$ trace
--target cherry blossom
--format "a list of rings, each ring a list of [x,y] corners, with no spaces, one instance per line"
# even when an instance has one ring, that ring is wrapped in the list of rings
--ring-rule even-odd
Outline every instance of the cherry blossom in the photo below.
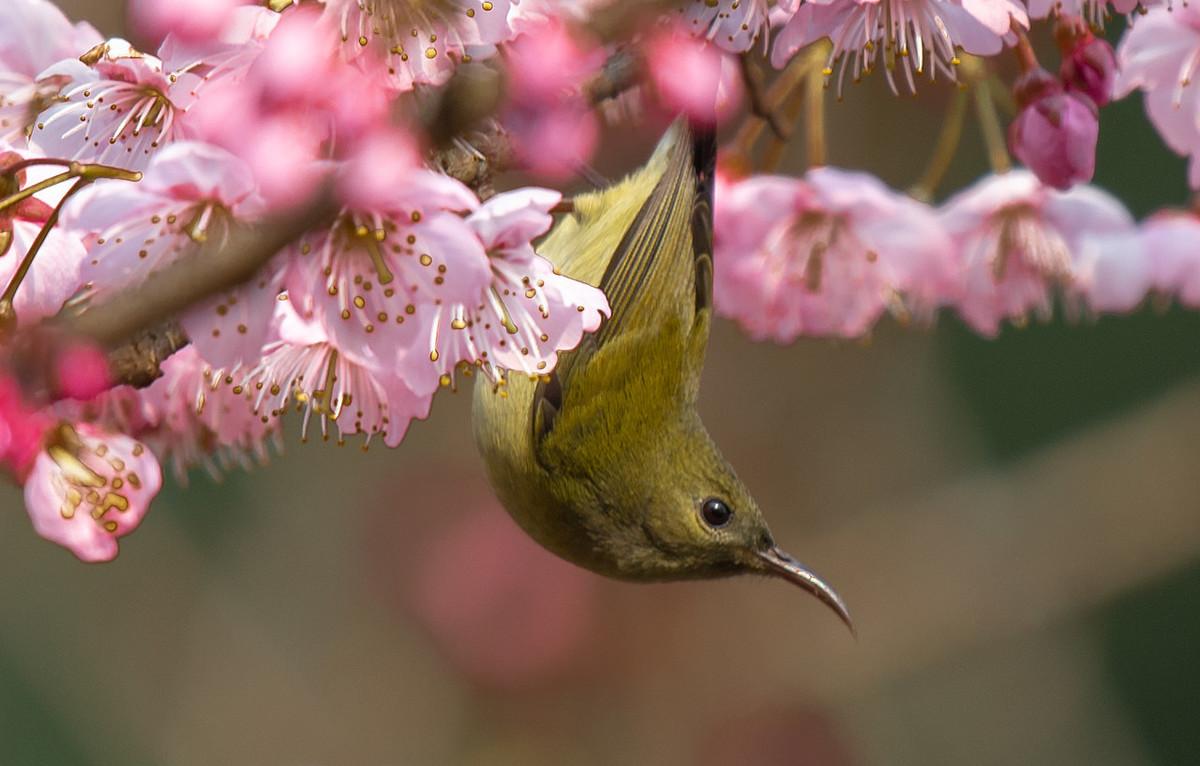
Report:
[[[511,0],[450,0],[445,3],[410,2],[406,0],[324,0],[326,17],[340,35],[344,56],[350,61],[369,61],[371,57],[385,58],[387,81],[397,91],[408,91],[419,85],[439,85],[447,80],[459,62],[491,55],[495,45],[510,38],[512,33],[508,20]]]
[[[61,102],[51,106],[38,116],[32,139],[49,155],[140,170],[146,167],[153,152],[168,143],[191,135],[182,117],[197,97],[195,90],[202,80],[196,74],[170,72],[159,58],[139,52],[122,39],[111,39],[98,45],[81,58],[64,60],[46,69],[42,76],[62,76],[70,79],[61,96]]]
[[[1200,63],[1200,10],[1188,4],[1172,8],[1155,7],[1126,31],[1117,49],[1119,71],[1114,90],[1119,98],[1139,88],[1144,91],[1147,114],[1169,147],[1179,154],[1190,156],[1189,179],[1192,188],[1200,188],[1200,99],[1197,95],[1197,87],[1188,87]]]
[[[721,0],[713,2],[698,2],[687,0],[679,8],[684,26],[698,36],[728,51],[736,53],[744,52],[755,46],[761,40],[766,41],[769,19],[768,0]],[[789,0],[780,4],[787,14],[793,13],[799,4],[798,0]]]
[[[1099,119],[1096,105],[1086,94],[1064,89],[1061,83],[1044,70],[1037,68],[1021,76],[1014,88],[1017,102],[1021,110],[1009,128],[1009,146],[1014,155],[1035,173],[1042,182],[1063,191],[1076,183],[1090,181],[1094,173],[1096,148],[1099,131]]]
[[[304,439],[313,414],[319,418],[323,437],[329,439],[329,423],[336,425],[340,444],[349,436],[365,435],[368,443],[376,437],[392,448],[400,443],[412,419],[427,417],[433,392],[416,393],[398,374],[374,365],[368,366],[356,360],[354,353],[341,349],[319,320],[301,315],[286,301],[280,303],[280,340],[266,348],[261,363],[251,371],[239,388],[254,391],[255,413],[263,417],[278,418],[293,404],[302,414]]]
[[[10,0],[4,8],[4,22],[0,27],[0,140],[14,141],[33,122],[35,115],[65,82],[64,78],[38,77],[42,71],[60,59],[78,56],[101,41],[100,35],[90,24],[84,23],[73,25],[55,5],[47,0]]]
[[[1200,239],[1200,217],[1191,212],[1164,212],[1150,218],[1142,224],[1140,233],[1154,288],[1163,294],[1173,297],[1189,308],[1200,308],[1200,248],[1196,247]]]
[[[657,94],[670,114],[683,113],[695,122],[712,125],[730,115],[738,107],[742,93],[742,80],[736,61],[731,56],[679,33],[672,28],[651,37],[645,46],[651,79]]]
[[[832,75],[835,62],[841,61],[837,87],[840,92],[848,70],[854,82],[871,72],[881,61],[889,84],[895,91],[897,76],[909,90],[915,90],[917,78],[926,74],[931,81],[939,72],[951,79],[955,78],[954,68],[959,64],[958,47],[974,55],[994,55],[1002,49],[1012,24],[1028,28],[1028,19],[1023,5],[1015,0],[824,0],[801,4],[794,16],[779,32],[773,45],[771,60],[779,68],[801,49],[822,38],[829,38],[833,44],[826,73]]]
[[[53,432],[44,449],[36,458],[25,484],[25,503],[34,526],[39,535],[72,551],[79,559],[89,562],[109,561],[118,555],[118,538],[131,533],[140,523],[161,486],[161,470],[155,457],[145,446],[126,435],[106,432],[85,423],[73,424],[61,423]]]
[[[862,336],[886,310],[892,308],[904,317],[914,313],[925,316],[950,297],[953,279],[950,243],[931,211],[920,203],[893,193],[870,175],[820,167],[800,178],[762,177],[718,184],[715,217],[716,306],[722,314],[735,318],[752,336],[787,343],[802,335]]]
[[[1132,309],[1149,288],[1149,272],[1140,256],[1133,219],[1119,202],[1098,188],[1080,185],[1064,193],[1043,186],[1032,173],[1015,171],[987,177],[949,200],[941,210],[942,223],[954,238],[962,261],[963,287],[956,309],[975,330],[986,335],[996,335],[1004,318],[1022,322],[1032,315],[1041,319],[1050,316],[1055,286],[1061,286],[1096,310],[1121,311]]]

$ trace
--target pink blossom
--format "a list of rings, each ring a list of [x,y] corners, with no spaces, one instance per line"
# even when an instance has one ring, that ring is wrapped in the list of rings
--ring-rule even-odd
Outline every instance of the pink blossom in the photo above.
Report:
[[[939,72],[954,80],[958,46],[975,55],[994,55],[1002,49],[1012,23],[1028,28],[1028,19],[1023,5],[1014,0],[825,0],[801,4],[795,15],[777,34],[771,57],[774,66],[782,67],[801,49],[826,36],[834,42],[826,72],[831,75],[836,61],[841,61],[837,84],[840,92],[848,69],[854,82],[872,71],[881,59],[888,82],[895,92],[897,70],[908,89],[915,90],[917,77],[926,73],[931,81]]]
[[[262,361],[247,377],[241,388],[254,393],[256,414],[277,419],[292,404],[303,414],[302,434],[306,440],[310,420],[314,414],[320,419],[322,435],[328,440],[330,423],[336,424],[341,444],[349,436],[364,434],[368,442],[377,437],[392,448],[400,443],[412,419],[427,417],[433,392],[417,393],[396,373],[377,365],[368,366],[357,359],[354,348],[349,354],[336,344],[336,339],[327,333],[321,321],[298,314],[288,302],[280,302],[280,340],[267,347]]]
[[[33,122],[36,115],[67,81],[61,77],[39,78],[39,73],[55,62],[65,58],[73,58],[100,42],[100,36],[90,24],[82,23],[73,25],[55,5],[47,0],[7,0],[4,10],[4,22],[0,26],[0,141],[17,141]]]
[[[1155,289],[1163,294],[1174,297],[1183,305],[1193,309],[1200,308],[1200,246],[1200,217],[1190,212],[1168,212],[1157,214],[1144,222],[1141,227],[1142,243],[1151,273],[1151,280]]]
[[[552,221],[549,211],[561,200],[558,192],[543,189],[527,188],[493,196],[467,218],[467,224],[475,231],[487,252],[491,273],[490,281],[462,299],[436,306],[429,336],[431,354],[443,376],[449,375],[458,363],[474,364],[495,378],[497,369],[521,372],[531,376],[547,374],[557,363],[557,352],[577,347],[584,333],[596,330],[609,311],[607,300],[598,289],[556,273],[551,263],[536,254],[530,242],[550,229]]]
[[[678,34],[673,30],[667,30],[651,38],[646,45],[647,66],[656,92],[670,113],[682,112],[694,121],[711,125],[729,115],[739,104],[741,99],[742,79],[736,62],[732,56],[685,35]]]
[[[66,547],[84,562],[111,561],[118,554],[118,539],[137,528],[161,486],[161,470],[153,454],[141,444],[124,434],[109,433],[84,423],[69,425],[64,423],[59,426],[43,451],[37,457],[25,484],[25,503],[35,529],[42,537]]]
[[[999,176],[989,176],[947,202],[940,213],[943,223],[954,239],[962,260],[963,284],[958,311],[971,326],[982,334],[995,335],[1004,319],[1023,321],[1031,314],[1046,319],[1052,310],[1053,288],[1059,286],[1097,311],[1122,311],[1132,309],[1148,289],[1149,274],[1136,242],[1134,220],[1118,201],[1095,187],[1079,185],[1064,193],[1044,187],[1030,172],[1013,171]]]
[[[548,22],[577,24],[586,21],[596,12],[602,10],[611,4],[612,0],[519,0],[511,5],[508,16],[508,23],[515,36],[532,30]]]
[[[423,395],[438,387],[438,373],[427,357],[433,352],[419,329],[421,312],[432,311],[435,304],[452,305],[476,295],[488,281],[488,261],[481,242],[458,213],[477,207],[477,197],[458,181],[419,167],[405,166],[403,153],[396,153],[380,165],[379,183],[386,180],[388,172],[396,173],[394,192],[386,197],[387,207],[359,210],[346,209],[329,228],[303,237],[287,254],[290,264],[286,279],[290,300],[302,314],[316,316],[341,356],[385,372],[420,359],[421,375],[404,376]],[[343,187],[353,182],[353,160],[338,173]],[[365,185],[369,188],[377,183],[368,179]],[[376,195],[358,195],[368,200]]]
[[[761,39],[765,42],[769,33],[768,0],[717,0],[702,2],[687,0],[681,3],[682,26],[697,36],[733,53],[741,53],[749,50]],[[794,13],[795,0],[781,5],[788,6],[790,11]]]
[[[217,245],[228,240],[236,224],[253,221],[262,209],[250,170],[236,157],[217,147],[194,142],[179,142],[156,154],[139,184],[97,184],[74,198],[64,219],[65,224],[89,236],[89,252],[81,273],[94,297],[103,298],[141,284],[152,274],[205,244]],[[269,265],[261,275],[233,291],[205,300],[182,314],[182,324],[205,358],[221,369],[256,360],[268,334],[276,295],[281,289],[278,267]]]
[[[579,34],[558,20],[551,20],[532,26],[505,47],[504,64],[508,79],[508,92],[511,98],[520,103],[532,106],[551,105],[560,101],[567,95],[576,94],[587,78],[593,74],[603,62],[603,53],[593,41]]]
[[[1037,68],[1022,76],[1013,88],[1021,110],[1009,128],[1008,141],[1012,153],[1046,184],[1064,191],[1076,183],[1090,181],[1094,173],[1096,148],[1099,131],[1099,120],[1096,106],[1087,95],[1073,91],[1064,91],[1061,84],[1044,70]]]
[[[131,0],[129,10],[133,24],[142,34],[159,40],[171,33],[183,42],[203,42],[220,34],[230,22],[234,11],[247,0]]]
[[[723,180],[718,183],[715,214],[716,307],[722,314],[735,318],[752,336],[787,343],[802,335],[858,336],[868,331],[886,309],[928,317],[939,304],[949,299],[955,275],[949,241],[930,210],[916,201],[893,193],[869,175],[819,167],[799,179],[764,176],[733,183]]]
[[[42,77],[61,76],[70,79],[60,100],[39,115],[32,139],[49,155],[140,170],[146,167],[153,152],[165,144],[190,136],[191,132],[182,118],[195,100],[200,78],[188,72],[177,73],[166,70],[161,60],[135,50],[124,40],[110,39],[87,53],[82,60],[70,59],[61,61],[43,72]]]
[[[1117,55],[1120,66],[1114,90],[1117,97],[1121,97],[1140,87],[1145,93],[1145,103],[1148,116],[1170,148],[1181,155],[1190,155],[1189,182],[1193,188],[1200,188],[1200,98],[1197,87],[1189,86],[1200,62],[1200,9],[1190,5],[1181,5],[1173,9],[1161,7],[1153,8],[1126,31],[1118,47]]]
[[[233,465],[246,467],[267,462],[269,443],[278,440],[280,419],[266,418],[254,410],[258,389],[237,385],[233,376],[216,371],[192,345],[175,353],[162,363],[162,376],[150,386],[136,393],[146,425],[141,436],[165,461],[170,461],[177,476],[185,480],[187,468],[201,464],[214,476]]]
[[[578,97],[548,106],[544,105],[536,109],[508,109],[504,115],[504,124],[510,135],[515,153],[522,166],[535,175],[550,180],[564,181],[576,175],[582,166],[586,165],[595,152],[599,142],[600,126],[594,110]]]
[[[423,8],[406,0],[325,0],[325,15],[329,26],[338,30],[346,60],[358,63],[364,61],[374,70],[371,57],[386,60],[386,70],[381,70],[391,88],[407,92],[417,85],[440,85],[449,78],[457,64],[467,58],[484,58],[494,50],[494,45],[510,38],[513,33],[508,22],[511,0],[449,0],[447,10]]]

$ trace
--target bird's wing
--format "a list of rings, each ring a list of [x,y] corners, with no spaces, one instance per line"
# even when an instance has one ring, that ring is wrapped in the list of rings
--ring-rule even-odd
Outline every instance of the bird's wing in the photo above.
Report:
[[[701,350],[694,364],[698,366],[702,361],[712,303],[711,211],[715,140],[711,132],[693,133],[684,123],[676,123],[644,172],[657,173],[657,180],[615,244],[606,248],[607,263],[597,284],[607,296],[612,311],[610,319],[575,350],[561,356],[554,372],[538,384],[532,403],[531,421],[535,447],[553,430],[565,402],[570,401],[572,384],[602,349],[623,335],[654,333],[663,327],[690,328],[690,336]],[[583,222],[573,221],[577,228],[553,244],[569,249],[571,240],[586,239],[591,226],[602,232],[623,224],[616,206],[604,206]],[[567,273],[598,269],[596,259],[568,253],[564,260]],[[697,370],[671,370],[671,374],[699,378]],[[596,196],[587,204],[603,206],[606,192]],[[624,184],[636,193],[637,174]],[[631,362],[653,364],[655,360],[638,360]]]

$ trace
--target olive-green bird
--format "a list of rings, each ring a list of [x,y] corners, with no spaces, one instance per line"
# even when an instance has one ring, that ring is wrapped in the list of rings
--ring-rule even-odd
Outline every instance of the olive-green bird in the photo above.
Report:
[[[723,577],[743,573],[779,576],[801,586],[827,604],[853,630],[846,606],[830,586],[777,547],[758,506],[719,451],[698,416],[696,404],[712,314],[712,193],[716,151],[714,134],[678,123],[667,132],[648,164],[617,185],[575,198],[572,213],[562,218],[537,250],[566,275],[603,289],[613,315],[575,350],[562,355],[553,373],[536,380],[513,374],[499,387],[480,380],[474,396],[474,434],[497,495],[518,524],[539,543],[561,557],[602,575],[633,581],[659,581]]]

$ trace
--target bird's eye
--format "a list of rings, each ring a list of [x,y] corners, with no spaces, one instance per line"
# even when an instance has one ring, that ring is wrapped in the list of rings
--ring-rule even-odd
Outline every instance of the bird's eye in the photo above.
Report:
[[[728,524],[733,515],[732,509],[723,501],[717,498],[709,498],[703,504],[701,508],[701,517],[707,525],[713,528],[721,528]]]

